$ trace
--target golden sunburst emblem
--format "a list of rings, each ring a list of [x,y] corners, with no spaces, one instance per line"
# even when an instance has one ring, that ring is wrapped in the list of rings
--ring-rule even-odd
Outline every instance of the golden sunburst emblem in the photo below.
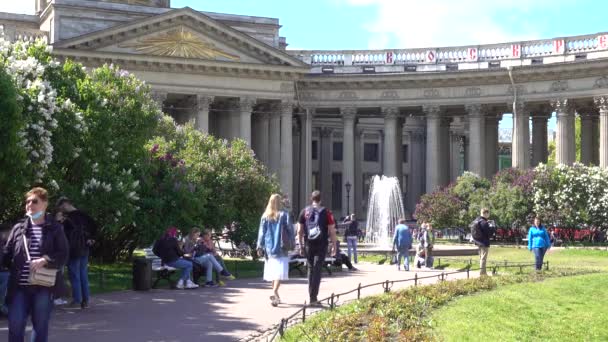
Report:
[[[133,47],[139,52],[147,54],[175,57],[194,58],[209,59],[214,60],[221,57],[231,60],[239,60],[239,57],[217,49],[212,43],[205,42],[182,26],[180,28],[166,32],[157,36],[144,38],[133,43],[119,45],[122,47]]]

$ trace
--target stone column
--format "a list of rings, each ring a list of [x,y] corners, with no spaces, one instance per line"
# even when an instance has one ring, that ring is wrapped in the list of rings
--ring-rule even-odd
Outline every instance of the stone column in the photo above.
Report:
[[[278,176],[280,167],[280,161],[281,129],[281,117],[279,112],[280,108],[277,104],[273,104],[271,108],[271,112],[269,122],[269,151],[268,162],[270,173]]]
[[[599,166],[603,168],[608,168],[608,96],[599,96],[594,98],[594,101],[599,110],[600,114],[599,125],[600,144],[599,153]]]
[[[210,106],[215,97],[206,95],[198,94],[196,100],[197,98],[196,110],[197,110],[195,123],[195,127],[200,131],[205,133],[209,133],[209,116]]]
[[[343,186],[348,182],[352,185],[348,198],[348,206],[347,203],[347,193],[345,188],[343,188],[342,213],[346,214],[350,214],[347,210],[347,208],[353,212],[355,211],[355,190],[358,184],[356,184],[354,175],[355,173],[355,135],[356,115],[357,109],[352,107],[346,107],[340,109],[343,120],[343,145],[342,178]]]
[[[358,219],[364,219],[366,215],[363,215],[364,211],[364,206],[362,205],[362,201],[364,197],[363,190],[363,181],[362,171],[363,157],[362,155],[363,151],[363,147],[362,143],[363,139],[363,130],[356,128],[355,131],[355,167],[354,180],[353,185],[354,191],[351,192],[351,197],[354,193],[355,208],[353,212],[357,215]]]
[[[332,136],[333,130],[328,127],[322,127],[320,130],[320,136],[321,152],[319,158],[318,158],[320,170],[320,189],[325,206],[331,207],[332,180],[331,169],[332,157],[331,153],[332,145]]]
[[[256,103],[256,99],[247,97],[243,97],[239,99],[240,119],[240,132],[239,137],[246,141],[248,145],[252,146],[251,145],[251,119],[253,107]]]
[[[593,115],[587,111],[584,113],[579,113],[581,118],[581,158],[580,162],[585,165],[591,165],[593,162],[593,140],[594,136],[593,132],[594,128]]]
[[[556,163],[559,164],[572,165],[575,160],[575,138],[574,113],[570,107],[567,99],[557,99],[550,102],[557,115],[557,127],[556,150]]]
[[[254,133],[258,136],[259,146],[256,152],[258,159],[265,165],[269,168],[269,134],[270,114],[267,112],[263,113],[258,113],[258,123],[259,131]],[[270,108],[267,106],[262,110],[266,111]]]
[[[468,115],[470,148],[469,159],[469,170],[474,173],[482,177],[486,176],[485,168],[486,164],[485,160],[486,154],[485,149],[486,145],[485,128],[485,116],[482,111],[482,106],[479,104],[470,104],[465,106]]]
[[[433,192],[437,188],[443,186],[449,178],[448,169],[448,162],[442,154],[443,150],[441,133],[443,133],[442,126],[442,119],[439,106],[423,106],[423,110],[426,114],[427,125],[426,134],[426,172],[427,176],[426,181],[426,192],[429,193]],[[443,176],[448,173],[448,177]]]
[[[530,166],[529,149],[529,142],[530,138],[529,129],[529,114],[523,102],[519,102],[513,105],[513,124],[512,147],[512,166],[521,169],[526,169]]]
[[[302,197],[303,187],[302,188],[303,170],[302,166],[303,158],[303,149],[301,145],[303,144],[302,139],[303,139],[302,132],[302,121],[301,123],[299,112],[297,112],[292,121],[292,191],[290,195],[291,209],[296,216],[303,204],[299,201]]]
[[[486,135],[486,146],[485,150],[486,154],[486,177],[490,179],[498,172],[499,134],[499,125],[500,117],[496,115],[491,115],[485,117]]]
[[[460,175],[461,154],[462,136],[462,132],[451,131],[450,134],[450,182],[455,182]]]
[[[410,132],[410,155],[408,185],[407,183],[408,194],[406,202],[406,208],[409,213],[414,213],[417,204],[421,197],[425,192],[425,161],[424,157],[425,151],[425,138],[424,127],[420,127]]]
[[[593,126],[592,133],[592,154],[591,152],[592,158],[592,165],[597,166],[599,166],[599,145],[600,141],[599,128],[599,115],[595,115],[592,120],[593,124],[591,125]]]
[[[532,162],[532,166],[534,167],[542,163],[545,164],[547,163],[548,145],[548,135],[547,126],[549,116],[545,115],[532,116],[532,147],[533,151]]]
[[[397,178],[401,184],[402,178],[398,167],[400,162],[399,149],[396,147],[401,144],[401,136],[399,128],[399,111],[397,107],[382,108],[384,119],[384,154],[383,163],[384,175],[390,177],[397,177]]]
[[[293,130],[292,126],[293,108],[293,103],[289,102],[281,102],[281,131],[280,164],[280,177],[281,187],[284,194],[288,194],[290,197],[293,193],[293,173],[292,169],[293,165],[293,158],[292,153],[293,147],[292,136]]]
[[[314,108],[306,108],[304,112],[300,115],[302,132],[301,135],[302,143],[301,147],[302,163],[301,167],[302,169],[301,183],[302,191],[300,200],[302,204],[306,204],[309,202],[310,196],[313,190],[312,187],[312,124],[314,111]]]

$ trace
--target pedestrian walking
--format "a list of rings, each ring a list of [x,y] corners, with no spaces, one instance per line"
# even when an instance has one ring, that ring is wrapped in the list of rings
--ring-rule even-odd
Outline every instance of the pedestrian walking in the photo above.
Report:
[[[335,227],[335,220],[331,211],[321,205],[321,192],[315,189],[311,196],[311,204],[302,210],[298,219],[298,238],[301,248],[300,254],[306,256],[308,264],[308,279],[309,295],[310,305],[319,306],[318,295],[321,278],[322,267],[325,262],[325,259],[328,248],[328,239],[331,239],[331,250],[330,254],[334,256],[336,252],[337,241]]]
[[[279,288],[282,281],[289,279],[289,261],[288,252],[295,248],[295,234],[287,211],[282,210],[282,197],[278,194],[272,194],[269,199],[265,211],[262,215],[258,233],[257,248],[258,255],[265,257],[263,280],[272,282],[273,295],[270,296],[272,306],[276,306],[281,303],[281,299],[279,295]]]

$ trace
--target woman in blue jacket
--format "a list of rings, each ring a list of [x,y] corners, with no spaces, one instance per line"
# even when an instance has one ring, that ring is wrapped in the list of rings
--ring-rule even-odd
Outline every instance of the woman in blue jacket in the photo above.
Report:
[[[541,270],[542,268],[544,255],[549,248],[551,247],[550,238],[545,226],[542,225],[540,217],[537,216],[534,220],[534,225],[529,229],[528,236],[528,249],[534,252],[535,258],[535,262],[536,270]]]
[[[288,279],[289,265],[288,249],[285,243],[281,243],[284,237],[286,241],[295,241],[295,235],[287,212],[281,209],[281,196],[277,194],[273,194],[269,199],[266,209],[261,219],[258,236],[257,249],[259,256],[265,256],[264,274],[262,279],[272,282],[273,295],[270,298],[272,306],[277,306],[280,302],[279,291],[280,281]]]

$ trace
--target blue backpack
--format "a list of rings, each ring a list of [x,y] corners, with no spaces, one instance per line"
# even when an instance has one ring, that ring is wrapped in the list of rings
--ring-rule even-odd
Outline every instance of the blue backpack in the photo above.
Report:
[[[326,212],[324,207],[318,207],[310,206],[306,208],[305,215],[305,223],[307,240],[311,241],[315,241],[319,240],[322,235],[323,229],[322,231],[325,220]]]

